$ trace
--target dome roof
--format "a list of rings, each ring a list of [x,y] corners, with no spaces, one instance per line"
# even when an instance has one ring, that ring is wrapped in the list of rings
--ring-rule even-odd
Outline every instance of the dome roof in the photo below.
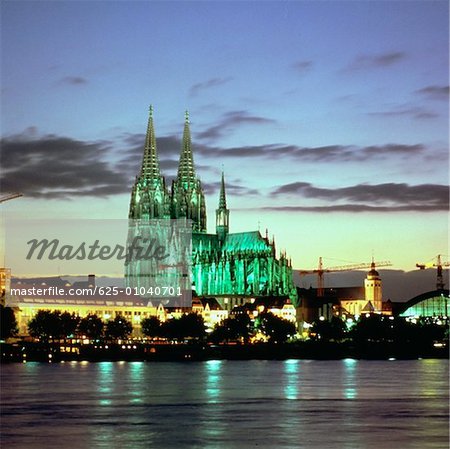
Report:
[[[372,259],[371,268],[371,269],[368,273],[368,277],[378,277],[379,275],[375,268],[375,263]]]

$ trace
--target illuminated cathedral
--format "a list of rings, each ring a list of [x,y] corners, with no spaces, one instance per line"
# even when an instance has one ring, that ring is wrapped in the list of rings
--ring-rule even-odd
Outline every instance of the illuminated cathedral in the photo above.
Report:
[[[192,221],[192,287],[199,297],[214,297],[227,308],[246,302],[251,298],[264,297],[281,297],[290,298],[295,305],[297,296],[292,277],[292,267],[290,259],[282,252],[277,259],[274,239],[270,240],[267,234],[263,236],[257,231],[230,233],[230,212],[227,206],[225,178],[222,172],[218,207],[216,211],[216,233],[207,233],[205,197],[200,179],[196,176],[191,139],[189,117],[186,113],[178,171],[169,191],[160,169],[153,119],[153,110],[150,108],[141,169],[132,189],[129,213],[130,220],[175,219],[186,219]],[[138,275],[139,267],[136,261],[131,261],[126,267],[125,276],[129,286],[131,277]]]

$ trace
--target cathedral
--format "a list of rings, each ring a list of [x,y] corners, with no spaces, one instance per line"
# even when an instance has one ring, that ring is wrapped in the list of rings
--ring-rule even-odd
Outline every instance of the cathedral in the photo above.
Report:
[[[254,231],[235,233],[230,233],[230,212],[227,206],[225,178],[222,172],[218,205],[216,212],[215,233],[207,233],[206,204],[201,182],[195,171],[188,113],[186,113],[182,141],[182,146],[177,175],[169,189],[160,169],[153,118],[153,108],[150,108],[142,165],[132,190],[129,212],[129,220],[182,219],[190,220],[192,224],[192,241],[191,280],[192,288],[199,297],[215,297],[221,305],[227,308],[247,302],[253,298],[289,298],[296,305],[297,295],[292,276],[292,267],[290,259],[282,252],[277,259],[274,239],[269,240],[268,235],[262,236],[259,231]],[[139,278],[139,261],[129,261],[125,268],[126,285],[134,286]]]

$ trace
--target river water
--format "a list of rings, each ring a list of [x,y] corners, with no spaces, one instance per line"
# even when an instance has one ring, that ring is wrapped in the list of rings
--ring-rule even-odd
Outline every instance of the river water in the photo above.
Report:
[[[284,361],[216,361],[177,363],[113,362],[91,363],[85,362],[8,364],[1,367],[1,447],[6,449],[29,448],[63,449],[224,448],[353,448],[357,449],[372,448],[448,448],[449,393],[448,388],[448,360],[378,361],[359,361],[347,359],[339,361],[288,360]]]

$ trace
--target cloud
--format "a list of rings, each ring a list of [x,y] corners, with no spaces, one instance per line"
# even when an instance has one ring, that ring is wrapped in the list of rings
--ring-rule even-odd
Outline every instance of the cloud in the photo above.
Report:
[[[378,206],[360,205],[347,204],[343,205],[321,206],[313,206],[309,207],[305,206],[271,206],[259,208],[258,210],[281,212],[302,212],[325,213],[339,212],[350,213],[358,213],[367,212],[382,213],[405,212],[434,212],[448,209],[437,208],[432,205],[419,205],[397,206]]]
[[[227,196],[230,193],[237,196],[259,195],[259,191],[255,189],[248,188],[239,184],[232,183],[226,180],[226,192]],[[205,194],[209,195],[217,193],[220,191],[221,183],[220,181],[212,183],[201,183]]]
[[[1,191],[15,191],[23,193],[27,197],[52,199],[85,196],[99,196],[106,197],[112,195],[130,192],[130,182],[124,170],[107,161],[110,155],[111,143],[103,141],[91,142],[84,142],[66,137],[51,135],[30,138],[29,134],[24,134],[1,139],[2,151],[2,162],[3,168],[0,180]]]
[[[164,159],[165,160],[160,160],[160,168],[163,173],[161,174],[164,174],[164,172],[172,171],[176,171],[178,168],[179,162],[178,160],[174,160]]]
[[[387,183],[375,185],[361,184],[349,187],[335,188],[324,188],[316,187],[309,183],[301,182],[295,182],[277,187],[271,192],[271,196],[290,195],[296,195],[305,198],[324,200],[332,202],[347,201],[365,204],[334,204],[330,206],[321,206],[318,210],[324,207],[331,210],[342,210],[342,208],[362,210],[393,210],[414,211],[425,210],[441,211],[449,209],[449,186],[432,184],[412,185],[401,183]],[[289,211],[292,206],[288,206]]]
[[[202,146],[196,146],[196,152],[201,153],[205,156],[221,158],[226,157],[253,157],[271,159],[276,159],[280,157],[287,157],[297,161],[320,162],[363,162],[376,159],[387,159],[393,157],[402,157],[404,158],[421,155],[426,153],[426,148],[421,144],[408,145],[391,143],[393,144],[378,145],[361,147],[354,146],[332,145],[317,147],[301,147],[294,145],[272,144],[268,145],[236,147],[226,148]]]
[[[313,62],[310,60],[299,60],[301,61],[296,61],[296,62],[292,64],[292,68],[297,71],[297,72],[302,74],[309,71],[312,67],[313,66]]]
[[[108,196],[130,192],[133,180],[140,170],[145,138],[145,134],[122,134],[119,138],[103,141],[83,141],[59,135],[39,135],[37,127],[29,127],[21,134],[3,138],[1,142],[3,168],[0,179],[2,191],[17,191],[33,198],[66,198],[84,196]],[[215,162],[210,165],[195,164],[199,174],[209,171],[218,175],[217,160],[223,158],[262,158],[270,161],[282,158],[294,161],[335,162],[381,160],[393,157],[407,159],[428,154],[427,148],[420,144],[413,145],[391,144],[363,147],[334,145],[319,147],[303,147],[279,144],[226,148],[216,147],[194,142],[194,157],[212,158]],[[331,190],[318,188],[306,183],[294,183],[279,187],[272,192],[272,196],[287,195],[300,195],[317,199],[362,201],[367,202],[394,201],[394,193],[405,201],[412,189],[392,184],[376,190],[374,186],[359,187],[356,191],[349,188]],[[166,176],[167,184],[175,176],[182,144],[180,136],[166,136],[156,139],[162,175]],[[264,123],[266,119],[237,111],[226,115],[230,123],[250,122]],[[247,195],[258,194],[255,190],[244,187],[239,183],[227,183],[227,190],[237,195]],[[219,183],[204,184],[206,193],[215,193],[219,187]],[[438,197],[442,203],[442,193],[434,192],[429,198],[432,203]]]
[[[422,144],[407,144],[390,143],[382,145],[373,145],[361,147],[349,145],[332,145],[317,147],[304,147],[279,143],[263,145],[232,147],[226,148],[203,143],[194,140],[194,159],[197,156],[214,159],[231,158],[256,158],[270,160],[275,160],[281,157],[301,162],[354,162],[361,163],[374,160],[405,159],[415,158],[428,155],[429,149]],[[123,164],[132,164],[133,171],[137,170],[142,159],[142,154],[145,138],[145,134],[124,134],[120,137],[124,144],[121,150]],[[199,134],[211,136],[223,133],[231,126],[249,122],[258,124],[271,123],[275,121],[261,117],[256,117],[242,111],[234,111],[225,115],[219,125],[217,130],[211,128]],[[178,160],[181,148],[181,135],[157,137],[157,146],[162,165],[164,160]],[[211,166],[204,169],[212,170]]]
[[[393,52],[389,53],[386,53],[381,55],[375,56],[371,58],[374,65],[381,66],[388,66],[394,64],[399,61],[405,58],[405,56],[406,56],[404,52]]]
[[[443,100],[448,101],[449,97],[450,88],[448,85],[446,86],[431,85],[415,91],[415,93],[423,96],[428,99],[435,100]]]
[[[377,112],[370,112],[367,114],[372,116],[393,117],[410,117],[414,119],[420,120],[424,119],[426,120],[435,118],[440,116],[436,113],[419,107],[408,107],[401,109],[395,109],[387,111]]]
[[[406,52],[397,51],[374,55],[359,55],[346,67],[345,71],[356,71],[363,70],[389,67],[396,64],[407,57]]]
[[[51,135],[39,136],[36,127],[30,127],[21,134],[7,137],[1,139],[3,168],[0,178],[0,187],[2,191],[18,191],[31,198],[62,199],[77,197],[106,197],[119,194],[129,194],[135,176],[139,173],[143,155],[145,134],[123,134],[119,140],[86,142],[63,136]],[[181,148],[181,139],[175,136],[167,136],[157,139],[157,145],[160,161],[161,174],[166,177],[167,186],[176,174],[178,167]],[[227,191],[232,194],[241,195],[258,194],[256,190],[244,187],[238,184],[227,182]],[[199,174],[208,171],[218,175],[217,167],[196,163],[196,170]],[[220,182],[204,184],[205,193],[216,193],[220,187]],[[195,152],[207,153],[211,149],[201,145],[195,145]]]
[[[75,86],[87,84],[88,82],[86,78],[79,76],[68,76],[64,77],[59,80],[59,84],[63,84]]]
[[[410,145],[402,144],[386,144],[384,145],[373,145],[359,148],[354,151],[359,157],[360,160],[367,160],[376,157],[393,156],[404,156],[409,157],[415,155],[424,154],[426,150],[425,146],[421,144],[414,144]]]
[[[196,138],[203,140],[217,139],[234,128],[241,125],[250,124],[263,125],[276,123],[275,120],[249,114],[248,111],[231,111],[223,115],[220,121],[215,125],[208,128],[204,131],[196,134]]]
[[[212,78],[206,81],[194,84],[189,90],[189,94],[191,97],[196,96],[202,91],[207,89],[225,84],[229,82],[234,78],[230,77],[220,78],[215,77],[217,78]]]

